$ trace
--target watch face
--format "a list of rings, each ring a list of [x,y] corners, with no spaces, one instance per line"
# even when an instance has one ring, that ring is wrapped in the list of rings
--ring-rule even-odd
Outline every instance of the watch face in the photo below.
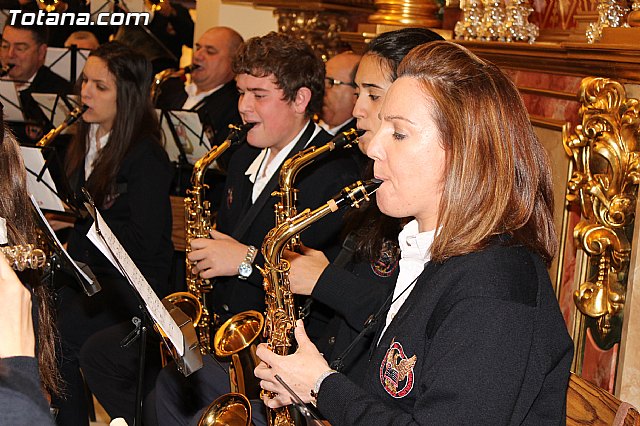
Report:
[[[240,276],[245,277],[245,278],[250,276],[252,272],[252,266],[249,262],[243,261],[238,267],[238,272]]]

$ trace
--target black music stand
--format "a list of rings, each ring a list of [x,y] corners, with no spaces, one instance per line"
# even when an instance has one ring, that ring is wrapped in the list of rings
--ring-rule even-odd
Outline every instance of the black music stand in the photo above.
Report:
[[[90,241],[102,252],[127,280],[133,289],[138,300],[142,319],[135,317],[131,319],[136,328],[121,342],[121,347],[127,347],[137,339],[140,338],[139,359],[139,368],[137,380],[136,400],[134,426],[141,426],[143,400],[142,395],[148,324],[159,327],[161,336],[168,348],[176,348],[175,352],[170,351],[176,362],[178,369],[186,376],[196,371],[202,367],[202,357],[195,329],[191,321],[182,321],[187,316],[175,305],[170,313],[165,304],[155,294],[142,274],[135,265],[106,224],[96,208],[88,192],[83,187],[83,193],[85,197],[85,206],[94,220],[93,225],[87,234]],[[178,347],[182,348],[182,356],[179,352]],[[177,320],[174,313],[179,314]]]
[[[78,75],[87,59],[89,54],[89,50],[83,49],[78,49],[76,45],[71,45],[73,46],[60,48],[58,47],[49,47],[47,51],[47,55],[44,63],[55,72],[73,84],[75,84]]]

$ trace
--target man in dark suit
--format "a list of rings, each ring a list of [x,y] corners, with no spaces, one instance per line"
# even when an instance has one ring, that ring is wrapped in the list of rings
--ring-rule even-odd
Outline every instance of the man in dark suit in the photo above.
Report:
[[[9,122],[10,127],[21,143],[36,143],[51,127],[51,123],[33,98],[31,93],[51,93],[66,95],[72,91],[72,85],[66,80],[49,69],[44,63],[47,51],[47,42],[48,32],[46,26],[34,26],[6,25],[3,31],[0,52],[0,59],[3,66],[13,65],[7,76],[13,81],[25,120],[25,123]]]
[[[197,112],[204,130],[212,146],[221,144],[227,137],[230,124],[240,124],[241,120],[238,110],[238,95],[231,66],[233,57],[243,41],[242,37],[233,29],[226,27],[214,27],[204,32],[195,45],[192,64],[198,67],[191,72],[191,83],[185,85],[181,79],[177,78],[168,79],[157,88],[158,93],[155,107],[165,110],[188,110]],[[213,198],[219,199],[224,181],[224,175],[229,159],[235,148],[235,146],[216,161],[217,169],[223,173],[208,173],[207,180],[212,193],[218,194]],[[191,165],[179,164],[175,186],[182,195],[190,186]],[[212,207],[217,210],[218,206],[215,201]]]
[[[350,51],[338,54],[327,61],[325,65],[326,72],[325,83],[325,91],[321,119],[321,126],[326,130],[333,135],[356,127],[356,121],[353,116],[352,113],[356,100],[356,86],[354,82],[354,78],[361,56]]]
[[[235,85],[234,74],[231,68],[232,59],[239,47],[243,41],[242,37],[233,29],[226,27],[214,27],[204,32],[195,45],[192,64],[198,66],[191,74],[191,83],[186,85],[178,78],[169,79],[159,87],[160,92],[156,104],[156,108],[172,110],[191,110],[197,112],[210,137],[212,144],[216,145],[224,141],[228,133],[228,125],[241,123],[237,108],[238,95]]]
[[[275,224],[274,204],[280,199],[272,194],[279,186],[278,179],[283,162],[309,146],[323,146],[332,137],[312,121],[311,116],[321,110],[324,84],[324,68],[321,61],[304,42],[284,34],[271,33],[265,36],[250,39],[240,50],[233,63],[237,87],[240,93],[239,110],[244,122],[255,124],[246,137],[248,144],[240,147],[231,158],[222,205],[218,212],[216,227],[209,239],[196,239],[191,242],[191,252],[188,257],[195,265],[194,269],[203,278],[216,280],[211,295],[212,309],[224,322],[235,314],[248,310],[265,311],[265,295],[262,285],[262,278],[255,265],[265,263],[259,251],[266,234]],[[185,425],[194,414],[222,394],[229,392],[229,383],[225,373],[206,356],[204,368],[185,379],[175,373],[175,369],[165,367],[156,384],[156,405],[159,424]],[[295,180],[294,187],[298,190],[296,207],[301,211],[306,208],[317,208],[358,178],[357,164],[349,157],[331,154],[302,169]],[[324,251],[331,259],[338,253],[341,214],[332,214],[315,223],[300,235],[304,245]],[[259,425],[264,422],[262,401],[255,399],[253,424]],[[310,324],[310,334],[321,333]]]

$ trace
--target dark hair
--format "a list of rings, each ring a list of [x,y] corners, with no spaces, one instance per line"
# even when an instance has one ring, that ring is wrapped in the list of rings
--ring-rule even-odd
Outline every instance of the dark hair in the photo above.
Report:
[[[151,64],[145,57],[120,42],[109,42],[92,51],[89,57],[99,58],[105,62],[109,71],[114,77],[117,85],[116,116],[109,137],[109,141],[100,153],[94,165],[94,169],[87,183],[87,188],[98,206],[102,206],[114,190],[115,178],[119,170],[121,161],[135,143],[143,138],[150,138],[161,145],[161,138],[158,119],[150,97],[150,87],[152,79]],[[67,174],[71,175],[81,167],[87,151],[86,141],[90,125],[82,120],[67,156]]]
[[[0,108],[0,216],[6,219],[8,241],[10,245],[36,244],[38,240],[37,226],[32,207],[28,194],[26,172],[18,144],[11,132],[6,129],[2,117],[2,108]],[[36,348],[40,376],[43,384],[48,391],[54,394],[60,393],[60,382],[55,359],[55,327],[51,307],[51,297],[48,288],[40,283],[41,277],[39,273],[21,273],[20,278],[23,283],[29,284],[32,288],[34,296],[33,304],[38,308],[37,330],[35,330]]]
[[[12,25],[9,23],[7,23],[4,28],[10,27],[21,30],[29,31],[37,44],[48,44],[49,38],[50,33],[47,25],[24,25],[16,23]]]
[[[278,87],[284,91],[284,99],[290,103],[294,100],[299,89],[303,87],[310,89],[311,97],[306,109],[306,116],[308,117],[321,112],[323,103],[325,69],[324,64],[307,43],[292,36],[281,33],[271,32],[264,36],[251,38],[242,45],[233,61],[232,67],[235,74],[247,74],[257,77],[274,76]]]
[[[363,210],[352,210],[346,214],[346,222],[345,231],[354,230],[356,241],[355,261],[372,260],[378,259],[382,249],[395,249],[394,255],[400,255],[397,246],[397,236],[405,220],[390,217],[380,212],[374,198]],[[394,81],[397,77],[397,67],[404,57],[414,48],[424,43],[443,39],[440,35],[426,28],[405,28],[380,34],[369,43],[363,54],[376,57],[380,62],[382,69],[387,71],[387,80]],[[373,161],[369,160],[368,166],[365,172],[365,178],[373,178]]]
[[[394,82],[397,77],[397,67],[404,57],[416,46],[426,43],[439,40],[444,40],[443,37],[431,30],[424,28],[410,27],[383,33],[378,36],[371,41],[366,48],[363,55],[374,55],[380,58],[381,62],[385,64],[390,74],[387,79]]]
[[[481,59],[462,46],[449,42],[435,42],[413,49],[398,67],[398,76],[415,79],[422,86],[426,102],[433,104],[433,115],[446,155],[442,195],[438,217],[438,231],[431,249],[432,260],[438,261],[479,250],[496,235],[507,234],[512,236],[510,243],[528,247],[550,263],[555,253],[557,242],[553,219],[553,199],[551,171],[547,154],[534,132],[526,109],[515,85],[497,66]]]

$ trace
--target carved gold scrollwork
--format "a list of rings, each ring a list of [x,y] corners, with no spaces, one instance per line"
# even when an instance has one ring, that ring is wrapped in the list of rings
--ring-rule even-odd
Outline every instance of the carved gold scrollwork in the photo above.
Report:
[[[563,135],[563,144],[568,155],[573,158],[574,172],[568,184],[567,200],[579,202],[582,210],[582,219],[574,230],[574,237],[589,256],[595,273],[574,292],[574,300],[579,310],[585,315],[597,319],[597,331],[604,339],[610,332],[613,318],[621,314],[624,307],[629,259],[631,248],[628,235],[633,226],[640,169],[638,148],[639,136],[639,104],[637,99],[627,99],[624,87],[617,82],[604,78],[589,77],[582,80],[579,95],[581,105],[579,113],[582,121],[570,135],[567,131]]]

